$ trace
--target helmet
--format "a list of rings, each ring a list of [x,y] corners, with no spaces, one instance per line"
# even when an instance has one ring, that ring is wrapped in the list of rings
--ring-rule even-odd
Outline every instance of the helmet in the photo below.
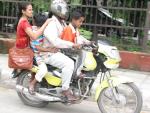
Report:
[[[50,7],[50,11],[57,16],[63,19],[67,19],[68,17],[68,8],[67,3],[63,0],[53,0]]]

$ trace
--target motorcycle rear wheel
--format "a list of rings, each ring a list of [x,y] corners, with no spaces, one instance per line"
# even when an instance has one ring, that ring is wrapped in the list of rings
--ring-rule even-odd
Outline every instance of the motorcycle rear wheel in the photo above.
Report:
[[[116,93],[118,95],[119,99],[119,101],[116,101],[112,92],[111,88],[107,88],[103,89],[99,96],[98,101],[97,100],[98,106],[99,108],[102,113],[140,113],[142,108],[142,102],[143,104],[142,97],[141,93],[137,87],[134,83],[126,83],[124,84],[120,84],[119,86],[115,87]]]
[[[33,99],[31,94],[31,96],[29,96],[19,91],[17,91],[18,95],[24,104],[27,105],[34,107],[38,107],[39,108],[44,107],[49,103],[46,101],[38,100],[34,98]],[[30,77],[29,74],[30,76],[30,71],[26,71],[28,70],[24,71],[18,76],[17,83],[15,84],[20,85],[27,88],[29,84]]]

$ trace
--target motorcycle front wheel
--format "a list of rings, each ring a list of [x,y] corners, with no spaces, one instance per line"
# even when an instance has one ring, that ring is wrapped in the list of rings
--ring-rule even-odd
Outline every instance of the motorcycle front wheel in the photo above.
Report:
[[[102,90],[99,96],[98,101],[97,100],[98,106],[99,108],[102,113],[140,113],[142,108],[142,102],[143,104],[142,97],[141,93],[137,87],[134,83],[124,83],[126,84],[121,84],[116,87],[114,87],[113,91],[112,88],[109,87]],[[115,90],[115,95],[114,93]]]

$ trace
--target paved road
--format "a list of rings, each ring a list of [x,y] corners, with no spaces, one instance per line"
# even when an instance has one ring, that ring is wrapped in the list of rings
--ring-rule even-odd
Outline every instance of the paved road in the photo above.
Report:
[[[83,101],[83,103],[70,106],[66,106],[60,103],[50,103],[47,107],[43,108],[37,108],[24,105],[18,97],[15,91],[11,89],[5,88],[0,87],[0,113],[100,113],[100,112],[96,103],[94,102],[87,101]],[[149,111],[143,111],[140,113],[149,113]]]
[[[65,113],[84,113],[82,112],[91,113],[100,113],[96,103],[88,102],[84,101],[83,103],[76,105],[70,106],[70,107],[62,105],[63,104],[53,103],[49,104],[47,107],[42,109],[34,108],[27,106],[23,105],[19,98],[18,97],[15,91],[9,88],[14,88],[15,86],[15,79],[11,79],[11,73],[12,69],[8,68],[7,63],[8,59],[7,55],[4,55],[0,54],[0,95],[0,113],[41,113]],[[129,70],[119,69],[120,70],[115,70],[113,71],[113,75],[117,75],[123,77],[128,77],[132,79],[139,88],[141,90],[143,97],[143,110],[146,110],[141,113],[150,113],[150,73],[148,72],[141,72]],[[7,88],[1,88],[1,86]]]
[[[20,100],[17,95],[15,91],[11,89],[8,89],[0,87],[0,113],[100,113],[99,108],[98,110],[97,104],[93,102],[85,101],[83,103],[75,105],[70,106],[66,106],[62,104],[58,103],[50,103],[47,107],[43,108],[36,108],[24,105]]]

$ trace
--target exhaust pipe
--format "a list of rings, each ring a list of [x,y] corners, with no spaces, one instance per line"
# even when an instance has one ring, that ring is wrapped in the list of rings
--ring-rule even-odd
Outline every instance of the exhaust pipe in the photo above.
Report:
[[[33,97],[44,101],[62,101],[60,98],[48,95],[41,94],[36,92],[34,93],[36,94],[32,95],[28,92],[28,89],[20,85],[16,85],[16,88],[17,92],[21,92],[22,93]]]

